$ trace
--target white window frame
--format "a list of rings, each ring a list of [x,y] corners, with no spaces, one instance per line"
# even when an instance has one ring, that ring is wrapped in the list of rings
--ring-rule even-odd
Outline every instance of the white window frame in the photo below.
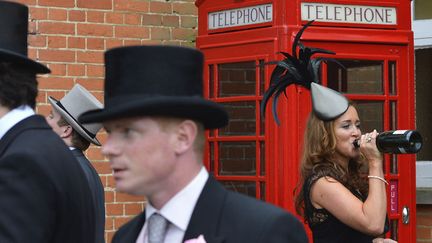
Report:
[[[412,1],[411,4],[412,27],[412,29],[413,33],[414,31],[414,45],[415,49],[424,48],[428,48],[432,47],[432,19],[420,20],[414,20],[414,1]]]

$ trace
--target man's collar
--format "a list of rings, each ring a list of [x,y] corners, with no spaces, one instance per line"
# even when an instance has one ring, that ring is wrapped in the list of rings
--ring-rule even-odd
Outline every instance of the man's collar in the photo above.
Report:
[[[0,139],[14,126],[18,123],[26,118],[31,116],[35,114],[34,110],[29,106],[27,105],[22,105],[10,111],[0,118]]]
[[[182,230],[186,231],[188,225],[195,206],[200,194],[204,187],[209,175],[206,169],[203,166],[200,171],[194,179],[185,187],[180,191],[163,206],[158,212],[163,216],[169,221],[176,226]],[[146,206],[146,221],[154,212],[158,211],[148,202]]]

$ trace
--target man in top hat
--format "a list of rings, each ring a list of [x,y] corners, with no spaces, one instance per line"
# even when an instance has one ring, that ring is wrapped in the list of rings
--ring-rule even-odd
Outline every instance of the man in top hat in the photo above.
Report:
[[[61,139],[55,134],[42,116],[36,115],[34,111],[37,93],[37,74],[50,73],[49,69],[27,57],[27,42],[28,10],[26,6],[12,2],[0,1],[0,153],[0,242],[5,243],[11,242],[18,243],[54,243],[58,242],[69,243],[85,242],[94,243],[94,211],[89,187],[83,171]]]
[[[134,46],[111,49],[105,53],[106,74],[105,87],[105,108],[87,112],[79,117],[82,122],[102,122],[108,133],[107,141],[102,147],[102,153],[109,158],[118,191],[136,195],[144,195],[148,200],[145,211],[119,229],[112,242],[131,243],[139,242],[178,243],[193,239],[197,242],[253,243],[258,242],[277,242],[306,243],[307,239],[301,223],[291,215],[280,208],[228,190],[209,175],[202,162],[205,142],[205,129],[221,128],[227,124],[228,116],[223,106],[203,98],[203,82],[202,78],[203,56],[201,52],[190,48],[167,46]]]
[[[96,227],[96,238],[95,243],[104,243],[105,216],[104,193],[104,187],[97,172],[90,162],[85,156],[83,152],[89,148],[91,142],[100,147],[100,143],[95,136],[102,126],[100,123],[90,124],[82,124],[78,122],[78,116],[84,112],[89,110],[102,108],[103,106],[90,92],[77,83],[70,92],[59,101],[52,97],[48,98],[53,108],[50,113],[46,118],[47,123],[52,127],[54,132],[63,140],[72,152],[75,157],[84,171],[86,176],[92,193],[95,211]]]

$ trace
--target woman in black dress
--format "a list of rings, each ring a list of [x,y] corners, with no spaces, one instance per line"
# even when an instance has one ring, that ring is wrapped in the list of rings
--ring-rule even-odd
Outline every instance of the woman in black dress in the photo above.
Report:
[[[377,238],[388,230],[386,216],[386,186],[387,182],[384,178],[383,167],[383,158],[376,146],[375,140],[377,136],[377,130],[362,135],[360,128],[360,121],[356,108],[341,94],[333,90],[320,85],[320,74],[319,70],[321,62],[338,61],[325,57],[311,58],[315,53],[327,54],[335,54],[331,51],[307,47],[300,43],[300,39],[303,32],[313,21],[311,21],[300,30],[294,39],[291,54],[281,53],[286,57],[283,61],[269,62],[277,65],[271,74],[270,86],[263,96],[261,107],[262,114],[265,114],[266,103],[273,97],[273,114],[275,121],[279,124],[277,116],[277,101],[280,94],[285,93],[285,89],[292,84],[300,85],[311,90],[312,104],[312,111],[309,118],[304,138],[304,151],[301,166],[301,179],[299,189],[296,198],[296,206],[298,213],[302,214],[312,231],[314,243],[351,243],[396,242],[390,239]],[[355,141],[359,146],[354,146]]]
[[[336,119],[328,121],[324,121],[318,118],[312,112],[309,118],[304,138],[303,157],[301,164],[301,189],[296,198],[296,207],[298,212],[304,215],[305,219],[312,231],[315,243],[331,242],[370,243],[375,238],[384,233],[386,217],[386,183],[383,172],[383,159],[375,144],[376,131],[361,135],[360,120],[354,106],[350,105],[348,110]],[[362,176],[361,169],[362,165],[367,165],[366,176]],[[359,140],[360,147],[356,148],[353,144],[355,140]]]

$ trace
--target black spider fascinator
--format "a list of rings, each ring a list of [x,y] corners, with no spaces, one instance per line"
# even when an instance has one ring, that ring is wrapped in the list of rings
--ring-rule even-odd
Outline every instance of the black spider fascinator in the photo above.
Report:
[[[306,28],[312,24],[313,20],[309,22],[297,33],[292,46],[292,55],[285,52],[280,52],[286,57],[281,61],[272,61],[265,64],[277,64],[271,75],[270,86],[263,96],[261,107],[262,114],[264,117],[266,105],[270,98],[274,96],[272,109],[273,117],[279,126],[279,120],[277,116],[277,102],[281,93],[285,93],[285,89],[291,84],[295,84],[303,86],[311,91],[313,111],[318,118],[322,120],[332,120],[340,116],[347,110],[349,105],[348,101],[343,95],[332,89],[320,85],[320,66],[321,62],[326,62],[330,61],[342,66],[336,59],[322,57],[314,58],[311,57],[317,53],[328,54],[335,54],[334,52],[327,50],[316,48],[306,47],[299,41]]]

